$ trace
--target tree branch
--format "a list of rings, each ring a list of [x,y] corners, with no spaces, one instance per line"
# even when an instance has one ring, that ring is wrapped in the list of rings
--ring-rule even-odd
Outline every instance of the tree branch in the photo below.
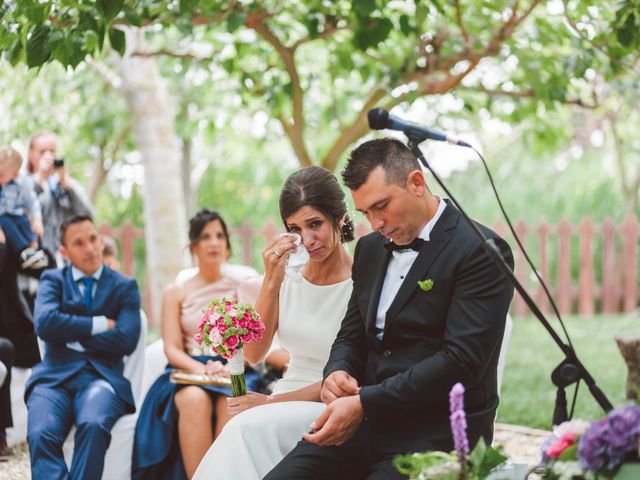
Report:
[[[346,26],[344,27],[338,27],[334,24],[328,24],[324,30],[314,37],[308,36],[303,37],[295,41],[291,47],[290,46],[291,50],[295,52],[299,46],[314,40],[326,39],[330,37],[340,30],[346,30],[350,28]]]
[[[499,89],[490,89],[480,85],[478,86],[463,86],[459,89],[473,91],[495,96],[505,96],[515,98],[539,98],[532,89],[515,91],[507,91]],[[599,107],[600,103],[596,101],[593,103],[588,103],[581,99],[566,99],[562,100],[556,100],[564,104],[573,105],[588,109],[595,109]]]
[[[282,60],[284,64],[291,81],[292,89],[292,120],[290,123],[280,115],[279,119],[283,126],[302,164],[312,163],[304,142],[304,112],[303,105],[304,93],[302,89],[294,57],[296,51],[290,47],[286,47],[274,33],[269,28],[265,21],[268,16],[264,11],[252,13],[247,21],[247,25],[254,29],[262,38],[272,45]]]
[[[352,123],[348,126],[340,131],[340,134],[322,160],[321,165],[331,171],[335,169],[340,156],[354,141],[366,134],[369,129],[367,121],[367,114],[369,110],[377,105],[379,101],[387,95],[384,89],[378,87],[369,97]]]
[[[199,62],[208,62],[213,61],[216,57],[205,57],[186,52],[181,53],[173,51],[166,49],[161,49],[153,51],[143,51],[137,50],[132,52],[132,56],[137,56],[149,58],[150,57],[161,56],[165,56],[174,58],[185,59],[194,61]]]
[[[462,15],[461,8],[459,0],[454,0],[455,7],[456,13],[456,21],[459,28],[463,36],[464,40],[465,48],[470,48],[471,44],[469,32],[467,31],[462,19]]]
[[[100,75],[107,84],[107,85],[115,90],[120,90],[122,87],[122,80],[120,76],[114,71],[110,68],[103,62],[97,61],[89,56],[86,60],[90,67]]]
[[[297,157],[301,165],[304,167],[314,165],[306,150],[302,136],[299,134],[299,130],[293,125],[280,113],[277,117],[290,141]]]

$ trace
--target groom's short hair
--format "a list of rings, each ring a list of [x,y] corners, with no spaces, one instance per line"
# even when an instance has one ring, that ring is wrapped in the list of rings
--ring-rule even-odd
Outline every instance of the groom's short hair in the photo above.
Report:
[[[373,170],[380,166],[384,169],[387,182],[396,184],[405,189],[407,179],[410,172],[420,168],[418,161],[415,156],[407,146],[398,139],[389,137],[367,141],[360,145],[349,154],[346,166],[342,172],[343,183],[351,190],[356,190],[364,184]]]

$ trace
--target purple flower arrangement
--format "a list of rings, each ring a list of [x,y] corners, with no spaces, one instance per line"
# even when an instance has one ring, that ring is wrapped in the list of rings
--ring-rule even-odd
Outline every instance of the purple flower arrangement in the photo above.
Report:
[[[626,405],[613,410],[604,418],[591,423],[588,429],[580,440],[578,450],[578,458],[583,468],[595,472],[601,470],[613,470],[623,462],[629,455],[637,460],[640,446],[640,407],[633,405]]]
[[[565,478],[558,474],[567,468],[570,462],[572,466],[572,478],[585,478],[581,475],[575,477],[575,469],[594,474],[603,474],[609,479],[624,462],[638,462],[640,455],[640,406],[631,404],[619,407],[613,410],[604,418],[588,423],[579,420],[564,423],[554,429],[553,435],[543,444],[543,461],[548,465],[548,478]]]

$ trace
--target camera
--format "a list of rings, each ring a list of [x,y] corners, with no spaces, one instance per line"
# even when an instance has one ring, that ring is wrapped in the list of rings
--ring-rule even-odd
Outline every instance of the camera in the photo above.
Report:
[[[62,158],[56,158],[55,160],[54,158],[53,167],[56,168],[60,168],[64,166],[64,159]]]

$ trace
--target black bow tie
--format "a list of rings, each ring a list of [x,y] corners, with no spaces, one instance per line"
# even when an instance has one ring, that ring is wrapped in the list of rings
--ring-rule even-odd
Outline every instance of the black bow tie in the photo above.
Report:
[[[393,243],[395,242],[390,241],[384,244],[385,248],[391,251],[412,250],[416,251],[420,251],[425,241],[421,238],[417,238],[408,244],[404,245],[400,245]]]

